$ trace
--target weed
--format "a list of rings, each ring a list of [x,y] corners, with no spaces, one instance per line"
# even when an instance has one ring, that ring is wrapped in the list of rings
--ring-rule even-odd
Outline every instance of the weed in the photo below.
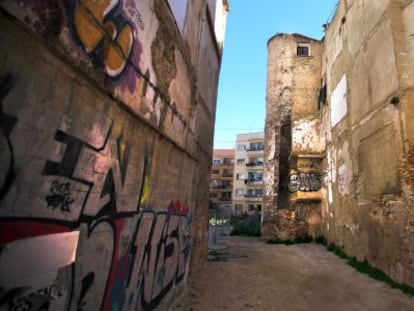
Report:
[[[261,233],[260,232],[260,227],[256,226],[254,226],[252,227],[241,224],[235,224],[232,231],[231,231],[230,235],[233,236],[237,235],[238,236],[245,236],[260,237]]]
[[[287,245],[300,244],[309,243],[313,241],[313,237],[308,235],[304,237],[296,237],[293,241],[291,240],[270,239],[265,243],[269,244],[282,244]]]
[[[244,215],[237,217],[233,216],[230,221],[230,223],[233,227],[233,229],[230,234],[230,235],[247,236],[259,237],[261,235],[260,230],[260,215]]]
[[[219,254],[220,253],[216,250],[209,250],[208,253],[209,256],[218,256]]]
[[[311,243],[313,241],[313,237],[309,235],[307,235],[303,237],[297,237],[295,238],[294,243],[299,244],[307,243]]]
[[[328,246],[328,242],[326,238],[322,236],[318,236],[315,240],[317,243],[322,244],[326,246],[328,251],[335,253],[339,257],[347,260],[347,264],[349,265],[358,271],[367,275],[374,279],[387,283],[390,287],[398,289],[407,294],[414,297],[414,288],[404,283],[397,283],[384,272],[380,269],[372,266],[366,259],[363,261],[359,261],[354,257],[350,257],[344,252],[343,247],[338,246],[331,242]]]
[[[315,242],[319,244],[321,244],[327,246],[328,243],[326,238],[325,237],[321,235],[322,236],[318,236],[315,238]]]

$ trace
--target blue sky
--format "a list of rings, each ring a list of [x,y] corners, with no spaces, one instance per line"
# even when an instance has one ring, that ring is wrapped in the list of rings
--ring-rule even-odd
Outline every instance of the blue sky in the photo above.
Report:
[[[245,0],[229,0],[231,9],[228,15],[221,71],[220,75],[216,117],[214,145],[214,149],[229,148],[234,148],[237,134],[243,133],[264,131],[266,87],[267,41],[277,33],[299,33],[320,40],[324,35],[322,25],[328,21],[336,6],[337,0],[261,0],[257,1]]]

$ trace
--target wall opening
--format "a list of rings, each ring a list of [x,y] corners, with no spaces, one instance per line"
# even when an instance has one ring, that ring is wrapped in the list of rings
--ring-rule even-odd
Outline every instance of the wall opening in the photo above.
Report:
[[[290,169],[289,166],[289,158],[291,151],[292,145],[292,141],[291,126],[290,122],[281,127],[280,145],[279,164],[279,178],[278,201],[278,209],[285,209],[289,208],[289,196],[288,185]]]

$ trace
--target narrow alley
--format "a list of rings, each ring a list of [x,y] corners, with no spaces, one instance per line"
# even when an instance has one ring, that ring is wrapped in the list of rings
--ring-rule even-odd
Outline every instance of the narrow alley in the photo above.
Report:
[[[414,299],[398,290],[390,288],[387,284],[374,280],[369,277],[358,272],[317,243],[289,245],[275,245],[267,244],[258,238],[242,237],[220,237],[218,241],[217,257],[219,261],[208,261],[199,278],[193,278],[190,284],[188,300],[175,310],[192,310],[196,311],[211,310],[308,310],[329,311],[336,310],[357,311],[414,310]]]

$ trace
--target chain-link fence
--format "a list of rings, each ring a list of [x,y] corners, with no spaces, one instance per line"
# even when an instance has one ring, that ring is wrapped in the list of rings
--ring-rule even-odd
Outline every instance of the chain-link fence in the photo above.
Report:
[[[209,225],[208,240],[208,244],[209,248],[214,248],[218,243],[218,238],[221,236],[229,236],[232,228],[230,224],[231,214],[231,206],[220,206],[213,209],[209,209]]]

